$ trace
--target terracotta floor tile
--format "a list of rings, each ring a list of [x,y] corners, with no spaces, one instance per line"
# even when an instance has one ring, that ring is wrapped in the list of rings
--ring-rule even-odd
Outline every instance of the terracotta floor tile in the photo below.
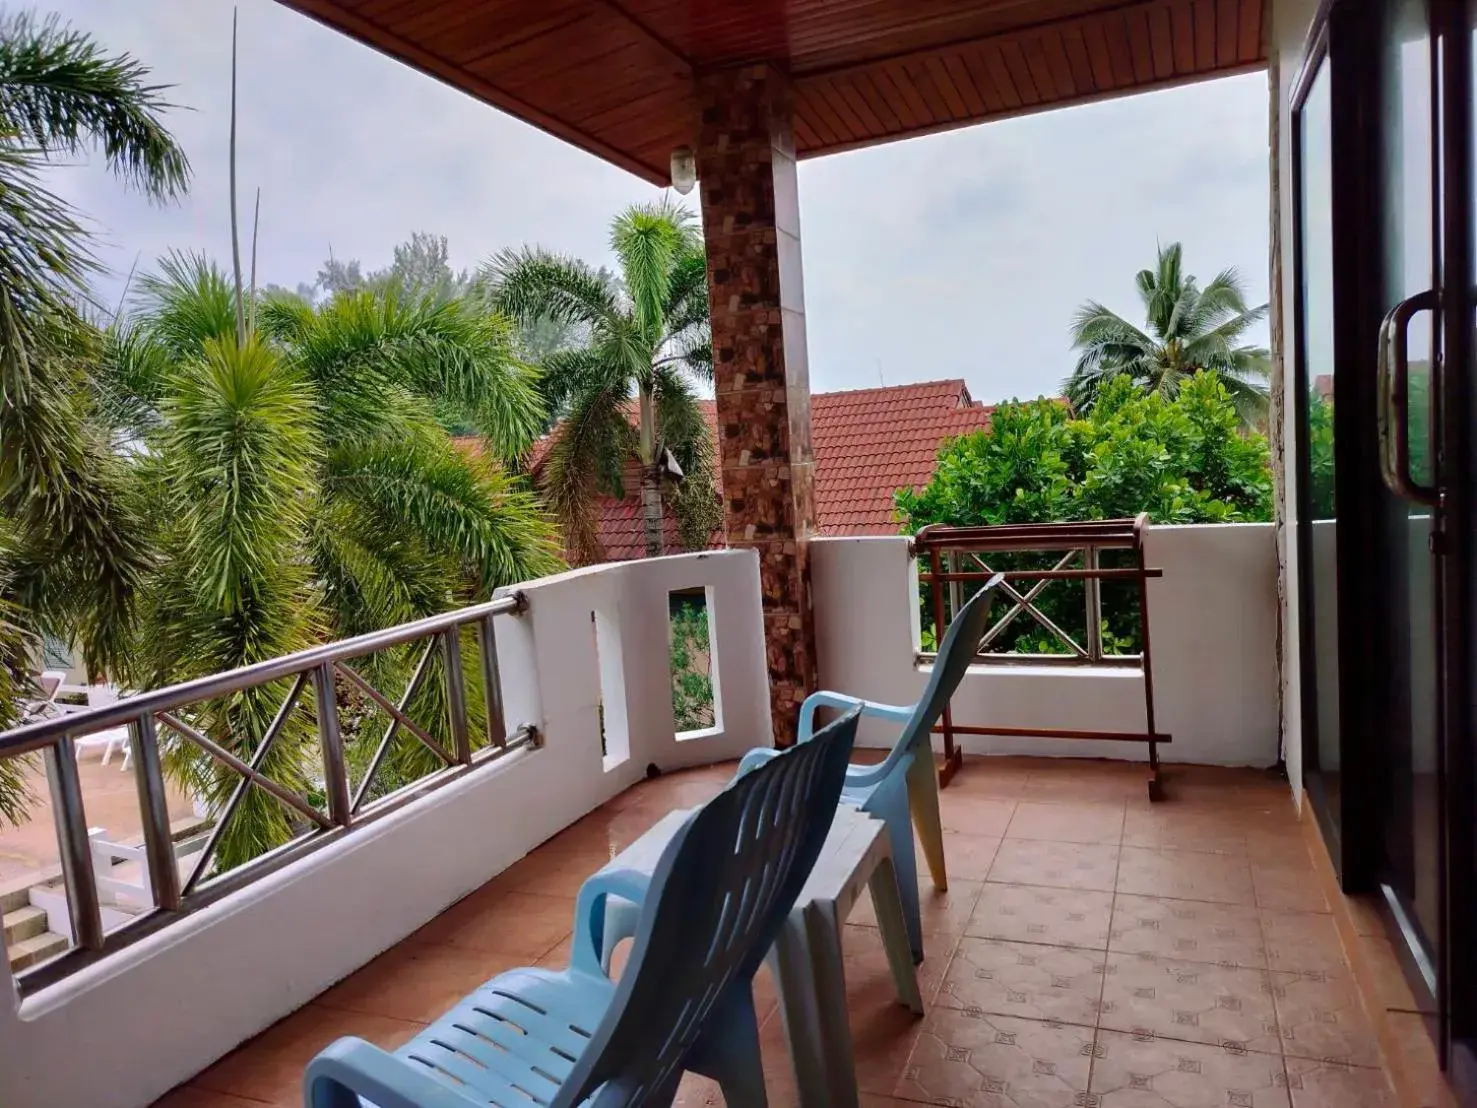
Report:
[[[1397,1102],[1384,1074],[1362,1069],[1303,1059],[1288,1058],[1286,1062],[1287,1080],[1293,1108],[1396,1108]]]
[[[924,1019],[898,1004],[864,1006],[851,1009],[850,1020],[858,1086],[862,1092],[886,1096],[892,1094],[903,1072],[923,1027]],[[771,1022],[778,1023],[778,1015]]]
[[[435,1020],[468,994],[498,974],[522,964],[510,955],[436,944],[403,944],[384,954],[317,998],[315,1003],[332,1008],[425,1023]]]
[[[946,830],[942,835],[948,876],[950,880],[981,881],[986,879],[1001,842],[999,837],[974,835]],[[926,885],[930,882],[926,863],[920,848],[916,854],[921,883]]]
[[[1074,1108],[1081,1105],[1087,1091],[1094,1033],[1086,1027],[937,1008],[928,1017],[894,1095],[912,1100],[974,1108]]]
[[[705,1108],[722,1104],[724,1099],[717,1083],[707,1078],[690,1072],[683,1075],[675,1097],[672,1103],[672,1108]]]
[[[574,901],[568,898],[514,892],[509,893],[484,911],[463,919],[445,935],[444,941],[450,945],[510,955],[527,965],[546,954],[573,931]]]
[[[494,906],[509,892],[495,879],[453,904],[406,939],[407,943],[427,942],[445,943],[450,935],[473,920],[493,910]]]
[[[1057,889],[994,883],[986,883],[966,929],[966,934],[973,937],[1062,945],[1101,950],[1107,946],[1113,898],[1111,893],[1094,891]]]
[[[530,963],[541,968],[560,969],[566,968],[570,965],[573,940],[572,933],[554,947],[539,958]]]
[[[1121,803],[1127,800],[1147,797],[1148,768],[1132,763],[1106,763],[1086,769],[1078,759],[1055,759],[1037,766],[1044,766],[1032,773],[1022,794],[1025,799],[1077,803]]]
[[[943,933],[958,935],[963,933],[983,886],[983,881],[972,881],[951,877],[949,891],[941,892],[934,889],[926,872],[920,876],[920,914],[924,935]],[[867,926],[876,926],[876,915],[870,896],[863,896],[854,907],[847,922]]]
[[[875,1006],[900,1003],[879,931],[872,927],[848,924],[843,933],[843,957],[849,1011],[858,1012]],[[958,944],[959,936],[941,934],[925,936],[925,959],[914,968],[925,1007],[933,1003]]]
[[[1048,1019],[1094,1027],[1102,988],[1103,952],[965,937],[956,950],[936,1000],[939,1005],[976,1012],[1034,1019]]]
[[[1386,934],[1382,905],[1379,897],[1372,895],[1362,895],[1346,896],[1345,901],[1353,921],[1356,934],[1363,936],[1382,936]]]
[[[1116,896],[1108,950],[1128,954],[1149,954],[1192,961],[1266,968],[1266,956],[1260,917],[1256,909],[1246,906],[1120,894]]]
[[[1174,808],[1157,805],[1148,810],[1129,806],[1124,821],[1123,845],[1156,849],[1170,848],[1195,852],[1240,855],[1246,852],[1245,830],[1240,822],[1220,815],[1200,812],[1184,812]]]
[[[1279,820],[1251,820],[1242,822],[1246,844],[1246,854],[1251,860],[1276,865],[1281,864],[1312,865],[1312,859],[1308,852],[1302,828],[1297,823],[1284,823]]]
[[[1382,1061],[1377,1035],[1366,1013],[1356,983],[1348,974],[1311,971],[1306,973],[1276,973],[1272,974],[1273,992],[1284,1051],[1287,1055],[1348,1065],[1378,1067]]]
[[[1117,880],[1117,891],[1129,894],[1250,905],[1256,903],[1249,866],[1241,857],[1162,849],[1158,850],[1123,846]]]
[[[998,838],[1004,835],[1016,808],[1016,802],[1012,800],[981,796],[951,795],[946,791],[941,804],[941,822],[944,829],[964,833]]]
[[[972,796],[1016,799],[1023,795],[1032,773],[1029,763],[1008,761],[997,757],[978,756],[968,758],[965,765],[953,778],[942,794],[946,803],[952,796]]]
[[[1322,971],[1330,973],[1348,973],[1348,968],[1340,938],[1332,916],[1323,914],[1291,913],[1261,910],[1261,916],[1270,969],[1277,971]]]
[[[1440,1070],[1433,1040],[1425,1018],[1411,1013],[1389,1013],[1387,1027],[1392,1034],[1394,1056],[1389,1059],[1390,1068],[1399,1077],[1399,1087],[1407,1099],[1408,1104],[1417,1108],[1458,1108],[1455,1097]]]
[[[187,1085],[177,1088],[153,1103],[152,1108],[260,1108],[264,1102],[191,1087]]]
[[[1273,1053],[1280,1053],[1271,987],[1266,971],[1136,955],[1108,954],[1099,1026],[1105,1029]]]
[[[1051,840],[1061,842],[1117,845],[1122,837],[1124,817],[1123,805],[1075,804],[1059,804],[1022,801],[1017,804],[1005,834],[1007,838]]]
[[[1283,1061],[1279,1056],[1195,1043],[1138,1037],[1109,1031],[1098,1032],[1091,1078],[1092,1108],[1289,1108]]]
[[[1271,864],[1253,861],[1251,869],[1256,902],[1260,908],[1293,912],[1326,912],[1330,910],[1320,882],[1311,866],[1286,862]]]
[[[540,849],[512,866],[495,880],[503,890],[574,899],[585,881],[604,864],[593,851],[547,851]]]
[[[1113,891],[1118,870],[1119,848],[1111,845],[1060,842],[1007,838],[1001,844],[989,873],[989,881],[1086,890]]]
[[[330,1009],[310,1004],[241,1046],[196,1077],[190,1085],[209,1091],[249,1096],[273,1104],[301,1104],[303,1071],[314,1056],[325,1047],[342,1036],[355,1035],[387,1050],[394,1049],[422,1030],[423,1024],[352,1012]]]
[[[1405,975],[1393,944],[1383,933],[1361,937],[1361,949],[1367,969],[1373,979],[1380,1008],[1404,1012],[1416,1012],[1422,1009]]]

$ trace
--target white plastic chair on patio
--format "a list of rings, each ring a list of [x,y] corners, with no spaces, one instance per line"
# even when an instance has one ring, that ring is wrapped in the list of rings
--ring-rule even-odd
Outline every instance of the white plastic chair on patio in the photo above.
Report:
[[[122,771],[131,769],[131,754],[130,733],[128,727],[120,725],[74,739],[74,749],[79,762],[84,751],[103,749],[102,764],[108,765],[115,751],[121,751],[123,755]],[[120,697],[117,687],[106,684],[95,684],[86,687],[87,708],[96,708],[116,703]],[[70,708],[63,707],[63,710],[81,711],[80,707]]]

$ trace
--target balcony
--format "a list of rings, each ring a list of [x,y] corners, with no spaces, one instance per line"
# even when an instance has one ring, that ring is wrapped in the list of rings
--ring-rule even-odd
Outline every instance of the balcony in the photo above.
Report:
[[[235,1107],[298,1103],[302,1068],[315,1051],[343,1033],[394,1045],[501,969],[565,957],[578,884],[670,809],[699,803],[722,786],[741,752],[770,740],[770,712],[756,556],[729,551],[580,570],[520,586],[521,601],[488,614],[502,734],[512,741],[456,760],[399,799],[326,801],[326,828],[307,821],[300,846],[193,889],[184,881],[178,905],[98,927],[76,950],[0,986],[0,1104]],[[1391,1105],[1378,1032],[1346,963],[1324,859],[1312,851],[1285,782],[1264,769],[1277,760],[1276,596],[1271,528],[1156,528],[1148,551],[1166,575],[1151,586],[1161,725],[1173,741],[1168,800],[1150,804],[1138,745],[975,737],[943,801],[951,891],[937,895],[924,878],[927,957],[919,972],[929,1013],[920,1022],[895,1003],[882,947],[861,908],[847,926],[847,981],[861,1088],[872,1100],[971,1105],[1340,1105]],[[918,654],[917,577],[904,540],[817,540],[811,550],[822,684],[884,699],[911,700],[926,678]],[[1120,668],[973,667],[955,700],[956,717],[1006,725],[1140,729],[1143,698]],[[667,619],[673,594],[704,598],[714,701],[710,727],[676,730]],[[771,984],[761,976],[766,1075],[775,1104],[794,1100]],[[716,1089],[689,1078],[683,1103],[714,1102]],[[88,826],[86,787],[62,829]]]
[[[1351,1106],[1384,1081],[1375,1033],[1352,986],[1326,905],[1284,786],[1258,772],[1212,769],[1179,772],[1174,805],[1150,806],[1137,768],[1116,763],[1007,758],[959,777],[943,796],[952,888],[937,895],[923,878],[927,955],[919,976],[929,1014],[920,1021],[897,1003],[880,940],[862,912],[845,929],[846,973],[860,1087],[870,1105],[911,1102],[966,1105],[1289,1104]],[[357,1034],[389,1049],[490,976],[518,964],[565,963],[576,891],[582,878],[668,810],[699,802],[722,786],[732,765],[677,772],[634,787],[585,817],[355,973],[161,1100],[160,1108],[230,1108],[299,1103],[301,1072],[312,1055],[341,1034]],[[774,1106],[796,1103],[773,988],[765,973],[757,984],[768,1090]],[[679,1104],[722,1103],[714,1085],[689,1076]],[[1164,1100],[1132,1100],[1144,1081]]]

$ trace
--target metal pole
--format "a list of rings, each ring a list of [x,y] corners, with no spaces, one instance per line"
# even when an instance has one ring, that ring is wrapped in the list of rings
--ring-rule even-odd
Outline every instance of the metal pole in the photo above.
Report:
[[[456,760],[463,765],[470,765],[472,753],[468,726],[464,676],[462,668],[459,627],[452,627],[440,632],[446,686],[448,719]]]
[[[160,910],[177,911],[181,905],[181,891],[171,832],[168,806],[154,716],[146,713],[139,716],[130,726],[136,772],[135,778],[143,824],[143,836],[154,903]]]
[[[314,672],[315,705],[324,765],[325,787],[328,800],[330,820],[341,826],[348,826],[353,816],[339,724],[335,687],[335,664],[330,661],[318,666]]]
[[[1087,630],[1086,634],[1088,659],[1090,663],[1099,661],[1103,658],[1101,635],[1101,596],[1099,579],[1093,577],[1089,577],[1084,580]],[[1083,558],[1084,568],[1091,571],[1098,569],[1098,547],[1089,544],[1083,548]]]
[[[74,745],[70,734],[58,739],[45,753],[46,767],[60,847],[61,859],[75,946],[91,950],[101,949],[104,942],[104,931]]]
[[[487,719],[490,741],[499,746],[506,746],[507,732],[501,688],[500,671],[493,616],[489,615],[480,619],[477,625]]]

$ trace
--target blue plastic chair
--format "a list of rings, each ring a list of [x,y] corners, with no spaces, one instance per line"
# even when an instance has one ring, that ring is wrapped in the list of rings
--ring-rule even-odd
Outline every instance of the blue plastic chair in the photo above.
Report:
[[[617,984],[600,967],[599,935],[603,920],[603,897],[580,898],[571,966],[563,972],[521,968],[494,978],[393,1054],[356,1038],[339,1039],[311,1061],[303,1081],[308,1108],[361,1108],[361,1098],[379,1108],[461,1108],[492,1104],[504,1108],[669,1105],[685,1069],[718,1079],[728,1105],[766,1104],[751,981],[816,862],[833,820],[860,714],[854,710],[764,769],[737,780],[683,824],[652,873],[629,891],[644,903],[629,964]]]
[[[821,691],[809,695],[801,706],[796,741],[802,745],[812,739],[816,710],[822,707],[861,711],[861,715],[888,720],[901,726],[901,733],[884,760],[877,765],[849,767],[841,799],[883,820],[888,831],[915,964],[924,961],[921,912],[910,810],[928,859],[935,887],[947,891],[937,775],[932,756],[930,733],[976,655],[986,629],[994,589],[1005,579],[997,573],[957,612],[946,631],[923,696],[915,704],[899,706],[870,702],[840,693]],[[750,751],[740,762],[740,775],[772,760],[779,752],[769,748]]]
[[[933,761],[929,735],[974,658],[985,632],[993,591],[1005,578],[997,573],[962,607],[948,626],[923,697],[914,705],[898,706],[876,703],[834,692],[815,692],[801,704],[797,747],[812,741],[817,708],[838,708],[896,722],[903,730],[885,759],[877,765],[848,767],[841,799],[883,820],[888,830],[914,964],[924,961],[920,903],[910,810],[926,852],[936,888],[947,890],[937,775]],[[599,939],[606,965],[619,940],[634,934],[642,896],[612,889]],[[741,760],[738,773],[744,775],[780,756],[782,751],[768,748],[752,750]]]

